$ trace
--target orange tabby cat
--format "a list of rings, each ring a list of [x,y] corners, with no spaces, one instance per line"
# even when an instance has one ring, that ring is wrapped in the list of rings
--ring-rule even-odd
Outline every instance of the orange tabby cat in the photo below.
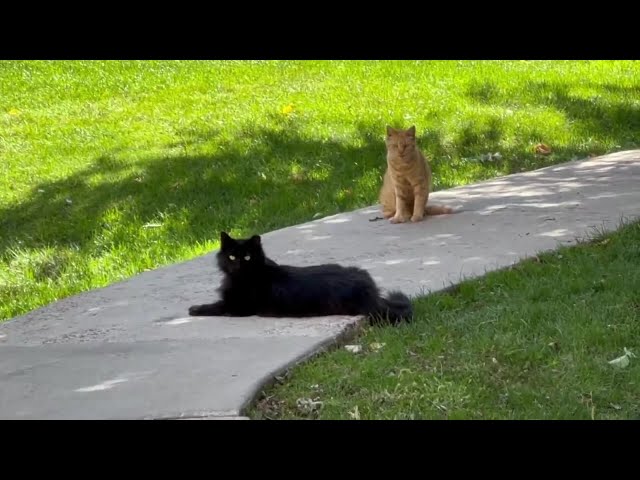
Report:
[[[435,205],[427,206],[432,177],[428,161],[416,145],[415,125],[406,130],[400,130],[387,126],[386,146],[387,150],[387,166],[379,196],[384,218],[390,218],[391,223],[403,223],[410,219],[413,223],[422,220],[425,215],[435,215],[453,213],[453,210],[449,207]]]

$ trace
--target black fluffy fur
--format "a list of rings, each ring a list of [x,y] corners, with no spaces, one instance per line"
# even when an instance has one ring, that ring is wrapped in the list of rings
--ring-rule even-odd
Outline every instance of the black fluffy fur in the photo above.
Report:
[[[345,267],[335,264],[327,264],[304,267],[280,265],[265,256],[261,243],[261,239],[257,234],[248,239],[233,239],[227,233],[221,232],[221,247],[217,255],[217,265],[224,275],[223,281],[219,289],[221,300],[215,303],[191,306],[188,314],[194,316],[246,316],[255,315],[269,317],[301,317],[335,315],[366,315],[371,324],[386,323],[396,324],[401,321],[410,321],[413,317],[412,304],[406,295],[398,291],[392,292],[384,299],[368,271],[355,267]]]

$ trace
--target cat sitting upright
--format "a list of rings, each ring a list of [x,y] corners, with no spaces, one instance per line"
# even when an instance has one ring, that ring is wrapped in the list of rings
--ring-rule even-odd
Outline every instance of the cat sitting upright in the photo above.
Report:
[[[391,223],[403,223],[410,219],[412,223],[421,221],[425,215],[437,215],[454,213],[452,208],[446,206],[432,205],[427,205],[432,181],[432,172],[428,161],[416,144],[415,125],[405,130],[397,129],[387,126],[387,133],[385,141],[387,152],[387,165],[379,195],[379,200],[382,206],[383,218],[389,218]]]
[[[338,315],[366,315],[371,324],[387,322],[393,324],[403,321],[410,321],[413,317],[413,307],[408,297],[399,291],[391,292],[386,298],[381,295],[373,279],[367,271],[356,267],[346,267],[335,264],[326,264],[303,267],[279,265],[267,257],[262,247],[260,236],[255,235],[247,239],[233,239],[225,232],[221,232],[221,247],[216,257],[218,266],[225,276],[219,289],[221,300],[210,304],[194,305],[189,308],[189,316],[233,316],[300,317]]]

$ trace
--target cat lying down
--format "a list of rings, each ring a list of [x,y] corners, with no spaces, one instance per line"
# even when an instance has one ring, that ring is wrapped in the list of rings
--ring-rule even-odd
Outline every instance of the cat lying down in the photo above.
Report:
[[[408,297],[399,291],[391,292],[385,299],[367,271],[356,267],[345,267],[335,264],[326,264],[303,267],[279,265],[267,257],[262,247],[260,236],[255,235],[247,239],[233,239],[226,232],[221,232],[221,247],[216,257],[218,266],[225,276],[219,289],[221,300],[210,304],[194,305],[189,308],[189,316],[230,316],[301,317],[339,315],[366,315],[371,324],[386,323],[396,324],[402,321],[411,321],[413,317],[413,307]]]

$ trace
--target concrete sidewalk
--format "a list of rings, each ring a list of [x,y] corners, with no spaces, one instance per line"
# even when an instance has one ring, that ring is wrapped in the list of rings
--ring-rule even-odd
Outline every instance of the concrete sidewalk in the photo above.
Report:
[[[184,418],[225,418],[242,416],[242,409],[272,376],[352,331],[359,318],[339,317],[305,319],[229,318],[195,318],[186,316],[189,305],[211,301],[220,280],[212,253],[194,260],[148,272],[111,286],[71,297],[0,324],[0,419],[93,419]],[[266,253],[280,263],[305,265],[328,262],[365,266],[384,289],[398,288],[411,295],[442,289],[463,279],[513,264],[522,258],[559,245],[568,245],[594,229],[615,230],[623,216],[632,220],[640,215],[640,151],[631,151],[555,166],[432,194],[429,201],[464,209],[455,215],[433,217],[416,224],[391,225],[388,221],[369,221],[382,215],[375,206],[302,224],[262,235]]]

